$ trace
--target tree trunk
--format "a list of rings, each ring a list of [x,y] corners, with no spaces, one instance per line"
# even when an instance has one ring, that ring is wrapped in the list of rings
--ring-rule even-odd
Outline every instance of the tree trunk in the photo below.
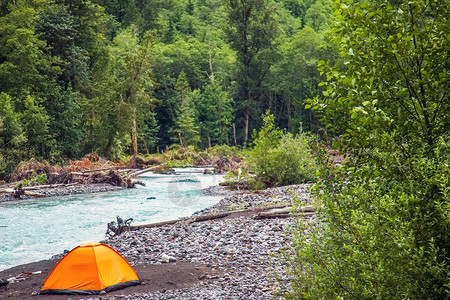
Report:
[[[144,147],[145,149],[146,155],[149,155],[150,153],[148,146],[145,140],[146,139],[141,139]]]
[[[233,130],[233,136],[234,142],[234,146],[237,146],[236,130],[236,128],[235,123],[232,124]]]
[[[244,142],[243,144],[244,148],[247,146],[249,130],[249,110],[247,109],[245,113],[245,120],[244,137]]]
[[[132,120],[131,139],[131,149],[133,157],[138,155],[137,140],[137,128],[136,113],[136,109],[134,106],[132,109]]]
[[[178,132],[178,135],[181,148],[182,147],[184,147],[183,140],[180,132]]]
[[[285,99],[287,113],[288,123],[288,132],[291,132],[292,130],[292,123],[291,106],[290,95],[287,95]]]

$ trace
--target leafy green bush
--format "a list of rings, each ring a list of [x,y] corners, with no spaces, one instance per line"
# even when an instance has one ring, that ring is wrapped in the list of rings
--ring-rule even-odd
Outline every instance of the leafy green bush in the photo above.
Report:
[[[237,147],[227,145],[223,144],[225,145],[216,145],[212,147],[207,150],[210,155],[215,156],[220,156],[231,157],[235,155],[237,155],[238,151]]]
[[[286,133],[282,137],[274,154],[274,159],[276,164],[272,170],[272,181],[278,186],[315,181],[316,177],[317,166],[310,147],[309,139],[304,133],[300,133],[295,136],[290,133]]]
[[[263,121],[263,125],[259,132],[254,131],[253,136],[254,140],[253,144],[253,148],[244,152],[244,161],[247,166],[248,172],[255,174],[258,180],[270,186],[273,181],[273,172],[277,167],[277,162],[275,159],[278,145],[283,135],[283,131],[275,127],[274,122],[274,115],[267,111],[265,115],[262,116]]]
[[[23,186],[28,186],[41,185],[47,182],[47,175],[46,173],[42,173],[38,174],[34,171],[28,177],[28,178],[22,180],[21,182]]]
[[[313,191],[319,222],[313,224],[299,222],[292,243],[295,256],[289,257],[292,294],[286,294],[286,298],[344,299],[450,299],[450,135],[448,131],[450,102],[448,96],[449,71],[442,63],[441,57],[449,55],[445,34],[446,29],[442,24],[450,12],[450,5],[420,0],[403,1],[339,1],[338,27],[334,30],[346,68],[332,67],[327,71],[327,81],[322,84],[327,87],[323,97],[311,100],[311,109],[323,110],[328,129],[341,133],[340,146],[352,156],[342,169],[335,169],[322,159],[319,181]]]
[[[286,298],[331,299],[338,295],[344,298],[367,299],[443,299],[449,296],[450,288],[450,266],[448,262],[450,241],[448,233],[450,226],[450,143],[441,140],[438,159],[414,158],[401,167],[405,169],[411,180],[405,182],[392,173],[397,166],[387,170],[389,176],[366,177],[365,173],[374,171],[363,168],[357,170],[348,166],[344,169],[335,169],[325,161],[321,168],[321,180],[314,186],[315,204],[318,209],[319,223],[297,222],[292,245],[295,255],[286,257],[290,265],[288,269],[292,278],[291,285],[295,294],[285,295]]]
[[[290,133],[285,133],[274,126],[274,117],[268,110],[263,117],[263,125],[259,132],[254,132],[254,145],[251,149],[244,151],[244,163],[239,174],[235,173],[226,178],[230,182],[237,183],[252,189],[259,189],[271,186],[279,186],[306,182],[315,180],[316,166],[314,157],[313,157],[307,136],[303,132],[295,136]]]

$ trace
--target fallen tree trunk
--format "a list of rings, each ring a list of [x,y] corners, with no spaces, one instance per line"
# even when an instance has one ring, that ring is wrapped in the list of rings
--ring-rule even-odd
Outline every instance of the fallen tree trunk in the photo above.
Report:
[[[183,223],[188,224],[192,223],[205,221],[225,217],[237,211],[230,211],[228,212],[222,212],[214,214],[210,214],[196,217],[183,218],[179,219],[160,222],[142,225],[132,226],[130,226],[130,230],[138,230],[144,228],[148,228],[161,227],[167,225],[171,225],[177,223]]]
[[[310,216],[315,214],[315,208],[312,206],[306,206],[296,209],[291,208],[293,207],[278,208],[258,213],[254,218],[255,219],[279,218],[285,218],[295,216]]]
[[[69,183],[67,184],[57,184],[43,185],[31,186],[27,187],[23,187],[23,190],[27,191],[28,190],[37,190],[49,188],[53,188],[64,187],[77,185],[80,183]]]
[[[54,188],[72,186],[80,184],[78,183],[70,183],[68,184],[59,184],[41,185],[33,186],[21,187],[22,191],[38,190],[50,188]],[[0,189],[0,193],[15,193],[17,188],[2,188],[4,189]]]
[[[252,217],[256,220],[266,219],[275,218],[286,218],[295,216],[300,217],[309,217],[315,215],[315,213],[313,212],[293,213],[271,213],[267,212],[265,213],[261,213]]]
[[[158,169],[166,165],[167,164],[160,164],[162,165],[153,166],[145,169],[132,172],[128,175],[128,178],[132,178],[142,174],[145,173],[153,171]]]
[[[149,228],[160,227],[167,225],[171,225],[181,221],[184,219],[178,219],[176,220],[172,220],[160,222],[148,224],[132,226],[130,226],[129,230],[133,231],[145,228]]]
[[[77,173],[87,174],[90,173],[101,172],[108,171],[114,169],[116,170],[118,168],[114,168],[110,167],[111,168],[105,168],[97,169],[87,170],[78,172]],[[72,173],[76,173],[76,172],[72,172]]]
[[[131,226],[128,229],[132,231],[147,228],[161,227],[167,225],[172,225],[178,223],[188,224],[193,223],[223,218],[233,214],[253,212],[260,211],[257,215],[252,218],[256,219],[275,218],[279,217],[283,218],[295,216],[309,216],[314,215],[314,206],[305,206],[298,209],[295,213],[291,213],[292,208],[287,208],[284,206],[269,206],[271,207],[259,208],[255,208],[240,210],[225,211],[221,212],[192,217],[185,218],[154,223],[141,225]]]
[[[204,221],[216,219],[225,217],[237,211],[227,211],[225,212],[221,212],[213,214],[209,214],[191,218],[187,220],[189,224],[190,223],[200,222]]]

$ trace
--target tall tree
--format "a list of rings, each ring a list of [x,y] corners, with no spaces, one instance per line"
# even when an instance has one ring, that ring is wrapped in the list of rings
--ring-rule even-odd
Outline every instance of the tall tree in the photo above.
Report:
[[[53,91],[54,85],[54,77],[60,73],[60,67],[56,65],[59,61],[46,55],[47,47],[46,42],[40,39],[34,30],[34,23],[37,17],[37,13],[35,9],[19,2],[10,13],[0,18],[0,90],[7,93],[15,99],[19,98],[23,100],[29,93],[44,98]],[[18,105],[19,110],[24,108],[23,103]]]
[[[237,91],[235,97],[239,105],[238,109],[244,120],[244,126],[243,142],[245,146],[248,142],[250,129],[251,116],[257,116],[261,115],[261,99],[263,95],[262,85],[268,74],[271,66],[274,60],[273,51],[274,41],[278,33],[277,26],[274,17],[274,7],[273,2],[266,0],[231,0],[226,2],[226,6],[228,14],[228,23],[225,29],[227,37],[232,49],[236,51],[239,66],[236,78]]]
[[[77,102],[77,93],[73,91],[73,86],[77,86],[78,78],[85,78],[89,68],[88,63],[89,59],[86,51],[75,44],[76,28],[74,18],[63,5],[50,5],[41,11],[35,25],[35,29],[40,38],[46,41],[49,47],[48,54],[58,61],[62,71],[57,80],[58,86],[52,94],[47,97],[44,106],[50,117],[50,127],[58,142],[56,146],[63,157],[76,158],[79,153],[79,142],[81,138],[81,131],[79,128],[79,106]]]
[[[160,130],[159,135],[161,139],[160,146],[166,146],[171,143],[173,136],[170,131],[174,126],[177,116],[177,112],[181,103],[179,95],[175,87],[180,73],[184,73],[191,89],[201,89],[208,79],[206,71],[209,67],[208,58],[208,45],[195,38],[189,38],[187,41],[182,39],[176,41],[175,43],[166,45],[159,43],[155,45],[155,50],[152,57],[154,64],[154,73],[157,84],[155,91],[155,97],[161,101],[157,106],[157,119],[160,125]],[[229,59],[230,55],[227,51],[220,59]]]
[[[231,126],[234,117],[233,100],[227,91],[225,91],[218,81],[212,80],[210,84],[207,85],[202,93],[193,93],[198,95],[193,97],[198,99],[198,105],[200,129],[203,143],[205,146],[209,146],[209,142],[219,144],[229,144],[229,138]]]
[[[142,125],[138,129],[138,138],[143,142],[138,145],[138,149],[143,153],[149,154],[151,149],[154,149],[159,141],[158,132],[160,128],[156,118],[156,113],[152,110]]]
[[[46,101],[59,91],[56,80],[61,71],[60,60],[48,54],[48,47],[45,41],[41,40],[35,31],[34,26],[38,16],[37,10],[21,1],[10,5],[11,10],[7,15],[0,17],[0,91],[7,93],[13,101],[14,111],[21,116],[21,125],[28,139],[28,152],[30,156],[35,155],[39,157],[50,157],[50,153],[54,154],[55,139],[48,126],[49,114],[45,107]],[[39,126],[34,129],[34,125]]]
[[[23,128],[20,121],[20,114],[15,111],[13,102],[10,96],[2,92],[0,95],[0,178],[4,178],[13,171],[18,161],[25,158],[26,152],[24,148],[27,141]]]
[[[332,12],[333,0],[317,0],[308,8],[305,14],[304,21],[304,25],[310,26],[312,28],[317,31],[320,31],[325,29],[329,29],[329,26],[332,20],[331,16]]]
[[[49,157],[53,154],[60,155],[54,152],[57,151],[56,142],[53,138],[49,128],[50,122],[50,118],[49,116],[43,107],[35,103],[35,101],[32,96],[27,96],[24,102],[25,109],[20,116],[27,139],[27,149],[30,154],[39,158],[44,158]]]
[[[153,44],[151,35],[145,35],[139,44],[139,38],[135,27],[131,26],[115,39],[116,43],[116,51],[118,83],[118,95],[120,100],[119,107],[119,120],[130,130],[131,144],[131,152],[134,156],[138,154],[138,128],[151,112],[153,85],[152,72],[150,60],[150,52]]]
[[[179,141],[180,145],[185,147],[188,146],[198,146],[200,141],[199,130],[198,126],[196,123],[197,118],[195,109],[192,103],[191,89],[187,80],[185,72],[181,72],[177,80],[175,88],[180,104],[178,109],[174,127],[171,131],[173,135],[173,141]]]
[[[290,37],[286,37],[281,44],[279,48],[281,58],[273,67],[270,79],[270,88],[282,99],[282,103],[283,110],[279,121],[287,120],[286,124],[289,131],[298,132],[299,126],[303,126],[303,129],[315,132],[322,126],[319,121],[319,114],[315,111],[305,109],[305,100],[320,96],[323,89],[317,85],[324,79],[317,69],[318,60],[328,60],[333,65],[338,59],[338,47],[331,45],[324,32],[316,32],[312,27],[307,26]]]

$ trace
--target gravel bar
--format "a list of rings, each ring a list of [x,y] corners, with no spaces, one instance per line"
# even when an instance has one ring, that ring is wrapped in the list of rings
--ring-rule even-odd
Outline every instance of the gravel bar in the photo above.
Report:
[[[254,220],[250,214],[236,217],[188,224],[182,222],[155,228],[145,228],[135,231],[129,231],[102,242],[110,245],[125,257],[132,265],[174,263],[181,261],[206,264],[213,271],[200,276],[200,283],[184,289],[167,290],[129,295],[118,292],[114,295],[101,295],[101,297],[88,299],[231,299],[276,299],[277,280],[286,281],[288,277],[277,256],[289,243],[291,236],[291,231],[295,218],[281,218]],[[255,208],[276,205],[291,205],[292,194],[307,205],[309,196],[307,184],[268,189],[257,193],[233,192],[231,196],[223,198],[217,205],[197,213],[197,215],[239,208]]]

